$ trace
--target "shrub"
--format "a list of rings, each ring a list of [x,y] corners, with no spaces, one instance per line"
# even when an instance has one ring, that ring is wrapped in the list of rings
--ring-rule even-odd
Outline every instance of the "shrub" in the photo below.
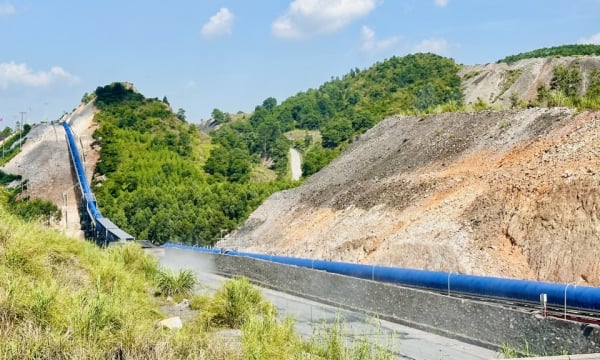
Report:
[[[476,102],[472,105],[473,110],[478,111],[486,110],[489,109],[489,106],[482,98],[478,97]]]
[[[181,270],[177,273],[167,270],[161,270],[157,272],[156,280],[156,284],[161,294],[165,296],[184,295],[189,295],[193,290],[197,282],[194,273],[190,270]]]
[[[287,318],[282,322],[278,321],[272,312],[261,316],[255,314],[250,316],[242,326],[243,335],[242,342],[246,359],[262,359],[267,360],[290,359],[295,358],[303,351],[304,344],[300,338],[295,332],[294,327],[295,323],[293,319]]]
[[[205,325],[209,327],[214,325],[232,328],[238,328],[247,321],[252,316],[258,314],[275,314],[276,311],[273,305],[265,301],[260,291],[253,286],[246,278],[241,277],[227,281],[223,285],[215,294],[209,308],[203,313]]]

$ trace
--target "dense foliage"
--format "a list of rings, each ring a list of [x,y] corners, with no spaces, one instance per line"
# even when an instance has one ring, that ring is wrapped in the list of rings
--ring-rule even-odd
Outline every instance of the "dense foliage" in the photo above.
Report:
[[[304,175],[309,175],[319,170],[338,154],[354,137],[370,128],[378,121],[392,114],[412,112],[426,112],[440,105],[450,103],[462,104],[461,80],[457,74],[460,68],[453,60],[430,54],[415,54],[402,57],[392,57],[365,70],[353,69],[341,78],[333,78],[316,89],[310,89],[292,96],[278,105],[275,98],[267,98],[262,105],[257,106],[247,122],[233,121],[225,123],[215,134],[216,139],[227,138],[228,143],[218,142],[231,152],[241,144],[243,149],[256,162],[268,160],[281,177],[287,171],[287,159],[288,149],[291,144],[283,134],[295,129],[318,130],[322,136],[322,141],[313,143],[305,149]],[[224,149],[214,153],[218,158],[226,156]],[[227,169],[216,170],[207,169],[225,174],[232,171]],[[220,161],[210,161],[213,167]],[[234,139],[235,146],[231,146],[230,139]]]
[[[525,59],[561,56],[572,56],[595,55],[600,55],[600,45],[586,44],[579,44],[577,45],[565,45],[539,49],[528,52],[511,55],[497,61],[499,63],[510,63]]]
[[[94,189],[101,212],[128,232],[140,239],[148,239],[159,245],[167,241],[206,245],[213,244],[223,229],[234,229],[271,193],[284,187],[286,183],[250,183],[247,176],[250,161],[246,159],[243,148],[231,150],[232,154],[227,153],[220,147],[214,147],[212,160],[205,164],[206,154],[210,146],[195,127],[187,123],[173,113],[167,104],[157,99],[147,99],[120,83],[97,88],[95,104],[102,110],[95,116],[101,127],[93,134],[101,148],[100,153],[101,159],[96,168],[96,179]],[[215,156],[222,155],[215,163]]]

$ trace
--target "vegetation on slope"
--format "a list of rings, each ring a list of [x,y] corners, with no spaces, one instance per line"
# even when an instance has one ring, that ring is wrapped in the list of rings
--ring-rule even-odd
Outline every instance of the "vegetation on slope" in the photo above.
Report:
[[[31,126],[28,124],[24,124],[22,130],[13,133],[9,127],[5,128],[0,134],[0,140],[2,143],[2,156],[0,160],[0,167],[8,162],[18,154],[21,148],[22,144],[25,140],[27,135],[31,129]]]
[[[196,309],[203,309],[177,331],[158,328],[156,322],[164,318],[159,306],[165,304],[164,296],[170,293],[162,286],[169,275],[157,267],[157,261],[147,255],[135,244],[101,249],[88,242],[80,241],[17,219],[6,211],[6,193],[0,194],[0,359],[259,359],[300,358],[319,355],[323,359],[370,359],[375,355],[382,359],[392,358],[390,353],[376,345],[371,345],[362,340],[352,347],[342,346],[342,338],[337,327],[325,330],[329,337],[314,338],[308,343],[295,333],[293,320],[279,321],[272,305],[265,302],[259,291],[243,278],[229,281],[213,296],[199,296],[191,299]],[[167,288],[174,294],[189,294],[191,284],[196,281],[185,271],[174,277],[175,285]],[[225,347],[218,334],[221,329],[242,329],[241,347]],[[154,297],[155,289],[161,290],[162,297]]]
[[[338,155],[357,136],[387,116],[399,113],[427,113],[463,109],[461,81],[458,75],[459,66],[450,59],[431,54],[415,54],[386,60],[365,70],[354,69],[340,79],[333,78],[318,88],[299,93],[278,104],[276,99],[269,97],[248,116],[232,116],[214,108],[213,115],[219,128],[211,133],[212,144],[193,126],[186,123],[183,110],[174,115],[165,99],[147,99],[120,83],[98,88],[94,95],[97,106],[102,110],[96,118],[101,124],[95,136],[101,148],[101,159],[95,171],[107,179],[95,184],[95,188],[102,211],[116,223],[138,238],[148,239],[158,244],[169,241],[203,245],[212,245],[223,231],[237,227],[272,192],[295,185],[284,180],[288,175],[288,149],[293,146],[304,152],[303,175],[308,176],[318,171]],[[594,109],[598,104],[598,72],[592,72],[584,92],[580,70],[574,67],[570,69],[556,68],[549,88],[540,87],[537,101],[526,105],[567,106]],[[481,101],[473,109],[488,109],[488,105]],[[289,137],[293,132],[306,134],[305,138]],[[268,167],[278,176],[265,176]]]
[[[275,170],[282,176],[287,168],[287,149],[293,145],[305,151],[303,170],[304,175],[310,175],[318,171],[339,153],[354,137],[370,128],[380,120],[390,115],[401,113],[428,112],[441,105],[448,104],[460,105],[462,101],[461,81],[457,74],[460,68],[453,60],[430,54],[415,54],[402,57],[392,57],[365,70],[353,69],[341,78],[333,78],[316,89],[310,89],[287,99],[280,104],[272,97],[265,99],[262,105],[257,106],[247,121],[235,121],[227,122],[225,117],[220,117],[220,122],[226,123],[213,134],[223,149],[214,151],[211,156],[215,156],[214,163],[220,163],[221,152],[232,152],[241,145],[255,162],[267,160],[271,161]],[[317,130],[322,134],[322,140],[316,144],[310,137],[292,144],[283,134],[295,129]]]
[[[209,145],[195,126],[189,124],[172,112],[167,104],[157,99],[147,99],[119,82],[96,89],[95,102],[100,111],[95,118],[100,125],[93,135],[100,147],[100,160],[96,167],[96,181],[93,189],[103,214],[128,232],[140,239],[148,239],[158,245],[168,241],[197,245],[210,245],[216,241],[222,229],[233,229],[247,217],[268,195],[289,185],[285,182],[265,183],[255,183],[247,181],[251,161],[244,156],[242,147],[222,156],[218,161],[206,160]]]
[[[160,350],[161,346],[172,348],[177,345],[175,339],[162,332],[157,332],[153,325],[160,315],[154,302],[148,295],[150,277],[157,264],[144,256],[140,249],[130,247],[103,251],[91,244],[66,237],[17,220],[5,210],[6,195],[3,194],[0,216],[0,358],[7,359],[37,358],[54,359],[79,358],[123,358],[128,356],[155,358],[154,353]],[[176,351],[185,356],[188,350],[181,348]],[[191,347],[190,354],[199,349]]]
[[[580,67],[576,64],[570,67],[558,66],[553,69],[553,76],[550,82],[549,86],[544,85],[540,85],[537,90],[537,97],[532,105],[552,107],[557,106],[563,106],[581,109],[600,109],[600,70],[597,69],[590,72],[587,79],[587,87],[584,92],[583,79]]]
[[[573,56],[596,55],[600,55],[600,45],[586,44],[579,44],[575,45],[565,45],[553,47],[537,49],[532,51],[511,55],[497,61],[497,63],[510,63],[525,59],[564,56]]]

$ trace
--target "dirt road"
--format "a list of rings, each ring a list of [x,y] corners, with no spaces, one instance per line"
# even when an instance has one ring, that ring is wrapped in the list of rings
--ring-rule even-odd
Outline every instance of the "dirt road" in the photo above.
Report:
[[[300,179],[302,175],[301,162],[301,156],[299,152],[295,149],[294,148],[290,148],[290,153],[291,177],[293,181],[295,181]]]

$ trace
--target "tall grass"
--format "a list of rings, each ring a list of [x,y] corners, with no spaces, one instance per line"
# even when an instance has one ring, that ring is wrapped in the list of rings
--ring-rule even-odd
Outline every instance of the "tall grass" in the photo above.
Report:
[[[321,358],[333,360],[353,359],[356,360],[371,360],[373,359],[382,360],[394,359],[394,354],[390,349],[391,342],[395,339],[393,335],[388,336],[389,343],[381,344],[373,341],[373,339],[366,336],[353,336],[348,333],[338,313],[333,323],[328,325],[324,324],[321,328],[316,331],[308,346],[308,352],[315,354]],[[380,329],[376,327],[376,334],[382,335]]]
[[[206,308],[202,309],[201,321],[209,328],[216,327],[239,328],[253,316],[258,315],[275,315],[276,311],[273,305],[264,300],[261,292],[251,284],[247,278],[241,277],[225,282],[221,287],[206,304]]]
[[[190,270],[185,269],[176,273],[168,270],[159,270],[156,276],[156,283],[160,293],[165,296],[186,295],[190,295],[193,291],[197,281],[194,273]]]
[[[296,333],[294,329],[295,322],[292,318],[287,318],[280,323],[272,312],[261,316],[255,315],[250,316],[242,326],[243,335],[242,340],[245,358],[253,360],[282,359],[293,359],[302,354],[308,355],[307,349],[308,347],[300,337]]]
[[[192,305],[201,309],[195,319],[185,322],[183,329],[173,332],[155,327],[156,322],[166,316],[159,311],[161,299],[151,295],[162,275],[165,294],[193,290],[195,279],[191,272],[169,273],[159,270],[155,259],[148,257],[139,246],[132,244],[102,250],[88,242],[67,238],[56,232],[44,230],[34,224],[24,223],[11,215],[4,208],[0,191],[0,359],[266,359],[303,359],[307,358],[336,359],[342,354],[358,359],[367,359],[368,351],[349,351],[337,336],[329,337],[328,344],[307,342],[295,334],[293,319],[278,320],[273,305],[265,301],[260,291],[243,278],[227,281],[214,295],[195,298]],[[243,330],[238,349],[226,348],[214,333],[225,327]]]
[[[56,232],[43,229],[34,224],[24,223],[9,214],[2,204],[3,196],[0,192],[0,359],[110,359],[114,358],[153,359],[206,358],[207,351],[199,330],[191,328],[176,335],[155,328],[155,322],[164,317],[159,310],[158,300],[152,297],[150,291],[154,286],[153,280],[158,268],[156,260],[145,255],[142,249],[133,244],[122,247],[103,250],[88,242],[67,238]],[[221,354],[221,359],[227,359],[227,355]]]

